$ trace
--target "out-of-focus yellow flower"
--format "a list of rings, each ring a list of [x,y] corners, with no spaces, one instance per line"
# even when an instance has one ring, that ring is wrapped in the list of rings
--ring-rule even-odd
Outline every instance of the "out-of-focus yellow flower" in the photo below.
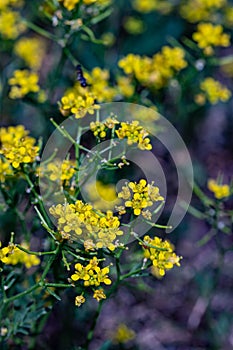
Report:
[[[63,3],[63,5],[67,10],[71,11],[75,8],[77,4],[81,2],[80,0],[58,0]],[[101,5],[105,6],[111,3],[111,0],[82,0],[82,3],[85,5],[89,5],[94,4]]]
[[[109,46],[109,47],[113,45],[115,43],[116,39],[116,38],[114,34],[110,32],[105,32],[107,33],[103,33],[101,37],[101,39],[103,42],[105,46]]]
[[[29,67],[30,68],[34,70],[38,70],[41,66],[45,51],[45,46],[44,42],[40,39],[35,37],[33,38],[23,37],[17,41],[14,48],[15,53],[22,59],[25,61],[25,62]]]
[[[5,248],[0,249],[0,259],[4,264],[11,265],[15,265],[19,263],[24,264],[27,269],[31,268],[32,266],[36,266],[40,264],[40,260],[37,256],[29,254],[21,250],[13,244],[9,244],[8,247],[3,247]],[[26,243],[22,243],[22,247],[26,249],[28,249],[28,245]]]
[[[0,13],[0,33],[3,38],[8,39],[16,39],[20,34],[26,30],[26,27],[24,23],[22,23],[22,20],[18,12],[14,11],[9,10],[11,9],[7,9],[1,12]]]
[[[118,343],[123,344],[128,342],[134,339],[136,335],[134,331],[126,326],[126,325],[122,323],[120,324],[119,324],[117,328],[113,334],[112,337],[114,343]]]
[[[228,89],[218,81],[217,81],[210,77],[208,77],[201,83],[200,87],[201,89],[205,94],[206,99],[212,104],[215,104],[220,101],[225,102],[229,100],[231,96],[231,91]]]
[[[39,92],[40,88],[38,84],[39,78],[38,74],[34,72],[30,72],[29,70],[15,70],[13,75],[14,76],[9,79],[9,85],[11,85],[11,89],[9,95],[10,98],[14,99],[21,98],[28,94],[28,93],[32,92],[34,93]]]
[[[163,0],[133,0],[132,4],[135,10],[142,13],[149,13],[156,10],[164,14],[168,14],[172,9],[172,5],[169,1]]]
[[[19,168],[20,164],[25,163],[30,163],[34,162],[39,152],[39,147],[35,146],[36,140],[28,135],[29,132],[21,125],[15,127],[11,126],[7,128],[0,128],[0,141],[1,145],[0,154],[3,154],[4,156],[12,166],[14,168]]]
[[[230,36],[227,34],[223,33],[223,27],[220,25],[214,25],[211,23],[199,23],[197,27],[197,32],[193,32],[193,40],[197,42],[199,47],[205,51],[203,52],[207,55],[212,55],[214,52],[214,48],[219,46],[220,47],[228,47],[230,44]]]
[[[115,186],[111,184],[105,184],[100,181],[97,181],[87,186],[87,189],[88,197],[93,205],[95,209],[106,211],[104,210],[113,210],[115,206],[116,205],[120,203],[120,201],[117,196],[116,189],[115,191]]]
[[[128,98],[132,97],[135,91],[135,87],[132,82],[132,80],[128,77],[121,76],[117,77],[117,83],[116,92],[118,89],[119,94],[123,96]]]
[[[72,178],[76,171],[75,168],[75,161],[70,160],[66,160],[62,161],[58,159],[55,159],[55,160],[51,162],[40,167],[39,171],[39,175],[42,176],[46,176],[52,181],[58,181],[60,184],[65,183],[66,186],[68,184],[70,179]]]
[[[7,9],[9,7],[15,7],[17,8],[22,6],[23,5],[23,1],[19,0],[1,0],[0,5],[0,11]]]
[[[9,177],[14,175],[14,173],[10,163],[7,159],[4,159],[0,158],[0,183],[6,182],[4,181]]]
[[[154,89],[154,88],[158,89],[164,87],[168,82],[178,72],[187,66],[187,63],[184,58],[185,53],[182,49],[177,47],[173,48],[167,47],[169,46],[164,46],[161,51],[157,53],[151,58],[144,56],[142,57],[138,55],[130,54],[125,57],[118,62],[119,67],[128,75],[134,75],[137,80],[143,85],[150,88]]]
[[[124,27],[125,29],[129,34],[136,35],[143,33],[143,32],[145,29],[144,22],[140,19],[130,16],[132,17],[126,17],[124,20]]]
[[[217,11],[222,8],[226,5],[226,0],[187,0],[189,1],[184,1],[180,8],[180,12],[181,16],[187,20],[192,23],[201,21],[206,20],[210,20]]]
[[[225,198],[230,196],[230,194],[231,194],[229,185],[225,184],[219,184],[216,180],[212,179],[209,179],[208,182],[207,186],[210,191],[214,193],[215,198],[220,199]]]
[[[144,242],[139,244],[143,246],[144,253],[144,257],[151,260],[155,269],[157,269],[159,276],[164,276],[166,271],[172,269],[175,265],[180,266],[180,263],[181,257],[177,256],[174,252],[174,248],[172,244],[168,241],[167,240],[163,241],[159,238],[158,237],[154,237],[153,239],[148,236],[145,236],[143,241]]]

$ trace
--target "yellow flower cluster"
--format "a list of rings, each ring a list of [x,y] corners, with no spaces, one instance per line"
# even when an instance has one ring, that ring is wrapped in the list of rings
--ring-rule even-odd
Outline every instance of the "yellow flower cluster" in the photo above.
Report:
[[[153,271],[157,270],[158,275],[160,276],[164,276],[166,271],[172,269],[175,265],[180,266],[180,263],[181,257],[177,256],[174,252],[174,248],[170,242],[166,240],[164,241],[158,237],[154,237],[153,239],[148,236],[145,236],[143,242],[144,243],[140,243],[143,247],[144,253],[144,257],[151,260],[153,265]]]
[[[15,70],[14,73],[13,77],[10,78],[8,82],[10,86],[11,84],[11,89],[9,95],[10,98],[14,99],[21,98],[28,94],[28,93],[32,92],[34,93],[39,92],[40,88],[38,84],[39,78],[38,74],[34,72],[29,72],[31,71],[24,69],[26,70]]]
[[[230,46],[230,36],[227,34],[223,33],[223,27],[220,25],[214,25],[211,23],[199,23],[197,27],[197,32],[194,32],[192,36],[194,41],[198,42],[198,47],[204,50],[205,55],[212,55],[214,52],[214,48],[217,47],[226,47]]]
[[[6,182],[5,181],[8,177],[9,176],[13,176],[14,174],[13,170],[10,163],[7,159],[4,159],[0,158],[0,183]]]
[[[169,13],[170,12],[172,8],[172,4],[168,1],[164,0],[133,0],[133,6],[136,11],[143,13],[148,13],[156,10],[165,14]]]
[[[89,89],[93,94],[95,96],[99,103],[104,102],[111,102],[114,97],[116,93],[114,88],[109,86],[109,81],[110,75],[108,70],[106,69],[102,69],[99,67],[95,67],[90,73],[90,74],[86,72],[84,75],[90,85]]]
[[[110,285],[111,284],[111,280],[108,275],[109,273],[109,266],[102,268],[99,267],[99,262],[96,256],[94,258],[90,260],[88,264],[85,266],[80,263],[75,264],[75,272],[71,277],[71,278],[74,282],[79,281],[83,281],[84,288],[85,287],[98,287],[102,282],[106,285]],[[106,298],[106,296],[104,293],[103,288],[94,290],[94,292],[93,297],[99,301]],[[81,306],[81,304],[85,302],[85,298],[81,295],[76,297],[75,302],[76,306]]]
[[[178,72],[187,66],[187,63],[184,59],[185,53],[182,49],[177,47],[173,48],[167,47],[169,46],[164,46],[161,51],[155,54],[152,58],[145,56],[142,57],[138,55],[130,54],[120,60],[118,64],[120,68],[122,68],[126,75],[132,75],[143,85],[150,88],[154,89],[154,88],[158,89],[166,86],[170,79]]]
[[[16,39],[20,34],[26,30],[26,27],[24,23],[22,23],[22,18],[21,18],[19,13],[10,9],[6,8],[2,12],[0,8],[0,32],[1,36],[5,39]]]
[[[111,2],[111,0],[81,0],[58,0],[63,3],[63,5],[67,10],[72,11],[76,6],[78,4],[82,2],[85,5],[89,5],[93,4],[102,5],[104,6],[110,4]]]
[[[108,210],[106,214],[105,214],[100,211],[94,211],[93,207],[89,204],[84,204],[80,199],[74,204],[67,204],[63,205],[59,204],[50,208],[50,213],[57,219],[59,232],[63,238],[69,238],[72,233],[82,236],[86,250],[93,249],[100,249],[106,247],[112,251],[116,248],[115,240],[118,236],[123,234],[123,231],[119,230],[120,222],[117,216],[113,216],[112,211]]]
[[[4,264],[11,265],[15,265],[19,263],[24,264],[27,269],[28,267],[28,269],[32,267],[40,264],[40,260],[37,256],[29,254],[21,250],[13,244],[9,244],[7,247],[4,247],[0,249],[0,259]],[[25,244],[22,244],[22,248],[23,247],[27,249],[29,247]],[[0,248],[1,246],[1,241],[0,243]]]
[[[210,179],[209,181],[208,179],[208,183],[207,185],[209,190],[214,193],[215,198],[220,199],[227,197],[229,197],[231,193],[229,185],[225,184],[220,184],[216,181],[214,179]]]
[[[8,8],[9,7],[21,7],[23,5],[23,1],[17,0],[1,0],[0,5],[0,10],[4,10]]]
[[[35,37],[29,38],[25,37],[21,37],[16,43],[14,47],[14,51],[16,55],[23,59],[30,69],[31,68],[32,70],[36,70],[40,69],[45,52],[45,47],[44,42],[40,39]]]
[[[105,138],[107,134],[107,130],[109,129],[113,129],[119,123],[115,118],[109,117],[103,122],[95,121],[97,122],[91,122],[90,124],[90,128],[94,135],[95,136],[99,138]]]
[[[93,203],[95,209],[100,210],[106,211],[107,210],[113,210],[116,204],[119,204],[120,200],[118,198],[116,193],[115,186],[111,184],[105,184],[100,181],[96,181],[95,183],[91,183],[87,188],[88,197],[90,198],[90,202]]]
[[[220,101],[225,102],[229,100],[231,96],[231,91],[228,89],[218,81],[217,81],[210,77],[208,77],[201,83],[200,87],[204,94],[197,95],[201,98],[201,99],[204,103],[206,98],[211,104],[215,104]],[[198,103],[198,99],[196,97],[197,101]]]
[[[36,140],[28,135],[29,131],[25,130],[24,126],[20,125],[15,127],[11,126],[7,128],[0,128],[0,139],[1,147],[0,154],[3,154],[5,158],[9,161],[13,168],[19,168],[20,164],[25,163],[33,163],[38,155],[39,147],[35,146]]]
[[[88,113],[93,114],[95,110],[99,109],[100,107],[95,102],[95,98],[92,93],[90,93],[86,90],[80,87],[79,92],[80,93],[71,91],[68,92],[62,97],[60,105],[60,109],[61,113],[65,116],[67,116],[71,114],[74,114],[75,118],[78,119],[82,118]]]
[[[212,17],[219,9],[223,8],[226,3],[226,0],[188,0],[183,3],[180,8],[180,12],[181,16],[187,20],[192,23],[212,19]]]
[[[126,17],[124,21],[124,28],[129,34],[136,35],[143,33],[145,28],[144,23],[143,21],[135,17]]]
[[[140,126],[138,121],[133,121],[130,123],[126,122],[122,122],[120,123],[120,127],[119,129],[115,131],[115,132],[120,140],[121,139],[127,138],[127,145],[131,145],[136,143],[139,149],[144,150],[151,150],[152,148],[152,144],[151,146],[150,140],[147,136],[149,135],[147,131],[141,126]]]
[[[147,184],[147,180],[142,179],[138,182],[140,183],[133,182],[129,182],[129,183],[122,187],[122,191],[118,193],[118,197],[121,198],[125,201],[124,206],[126,207],[130,207],[134,210],[134,215],[138,215],[143,214],[143,209],[147,208],[153,205],[154,202],[160,201],[164,201],[164,198],[160,195],[159,190],[159,188],[154,186],[152,182],[152,184]]]
[[[113,335],[113,342],[116,343],[123,344],[128,342],[134,339],[135,337],[135,333],[132,329],[128,328],[125,324],[121,323],[122,324],[119,324]]]
[[[75,162],[71,160],[66,160],[62,161],[58,159],[55,159],[55,160],[51,162],[40,167],[39,171],[39,175],[42,176],[46,176],[52,181],[57,181],[62,184],[63,183],[67,184],[71,178],[72,178],[76,171],[75,168]]]

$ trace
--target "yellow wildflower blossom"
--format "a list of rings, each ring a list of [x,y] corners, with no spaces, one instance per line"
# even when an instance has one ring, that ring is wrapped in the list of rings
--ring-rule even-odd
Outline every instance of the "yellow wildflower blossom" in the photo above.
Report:
[[[144,257],[151,260],[153,264],[153,266],[157,269],[159,276],[164,276],[166,271],[172,269],[175,265],[180,266],[180,261],[182,257],[177,256],[174,252],[174,248],[172,244],[168,241],[167,240],[163,241],[159,238],[158,237],[154,237],[153,239],[148,236],[145,236],[143,241],[144,242],[139,244],[143,246],[144,253]]]
[[[81,307],[80,306],[84,303],[85,303],[86,300],[84,296],[82,295],[78,295],[77,297],[76,295],[75,302],[75,306]]]
[[[0,128],[0,143],[2,144],[0,154],[3,154],[8,161],[9,161],[13,168],[17,168],[23,163],[33,163],[38,155],[39,147],[35,146],[36,140],[28,135],[29,132],[21,125],[15,127],[11,126],[7,128]]]
[[[220,25],[214,25],[211,23],[199,23],[197,27],[197,32],[193,32],[193,40],[197,42],[199,47],[204,50],[205,55],[212,55],[214,52],[214,48],[217,47],[226,47],[230,46],[230,36],[227,34],[223,33],[223,27]]]
[[[144,29],[145,29],[143,21],[135,17],[126,17],[123,24],[125,29],[129,34],[136,35],[143,33]]]
[[[63,3],[63,5],[67,10],[72,11],[76,6],[78,4],[82,1],[80,0],[58,0]],[[81,2],[85,5],[89,5],[94,4],[101,5],[105,6],[111,3],[111,0],[84,0]]]
[[[225,102],[229,100],[231,96],[231,91],[219,82],[210,77],[208,77],[201,83],[200,87],[203,92],[204,92],[207,99],[211,104],[215,104],[220,101]]]
[[[15,265],[19,263],[20,263],[24,264],[27,269],[31,268],[32,266],[36,266],[40,264],[40,260],[37,256],[29,254],[21,250],[13,244],[9,244],[8,247],[3,247],[5,248],[0,249],[0,259],[4,264],[11,265]],[[22,247],[28,249],[28,245],[24,243],[23,242]]]
[[[8,177],[9,176],[15,175],[14,174],[13,170],[10,163],[10,162],[5,159],[0,158],[0,183],[6,182],[5,181]]]
[[[99,105],[95,104],[95,97],[90,93],[86,92],[84,96],[77,95],[73,92],[69,92],[63,96],[61,100],[61,105],[60,109],[61,113],[65,116],[67,116],[70,114],[74,114],[75,118],[79,119],[84,117],[87,113],[93,114],[95,110],[99,109],[100,107]]]
[[[98,302],[104,299],[106,299],[106,296],[103,289],[101,288],[102,289],[97,289],[94,291],[93,298],[95,298]]]
[[[72,274],[71,279],[76,282],[77,281],[82,280],[85,287],[93,286],[97,287],[102,283],[109,285],[111,284],[111,281],[108,276],[109,270],[109,266],[105,267],[101,269],[98,264],[99,264],[98,260],[95,256],[94,258],[90,260],[88,264],[85,266],[80,263],[75,264],[75,272],[76,273]]]
[[[222,8],[223,8],[226,3],[226,0],[187,0],[189,1],[184,1],[180,8],[180,12],[181,16],[187,20],[192,23],[201,21],[205,20],[209,20]]]
[[[132,3],[135,10],[142,13],[148,13],[157,10],[162,13],[166,14],[170,12],[172,8],[172,4],[165,0],[133,0],[133,3]]]
[[[24,23],[22,23],[22,20],[18,12],[12,11],[8,9],[5,10],[1,12],[0,13],[0,33],[3,38],[8,39],[16,39],[20,34],[26,30],[26,27]]]
[[[59,232],[71,234],[81,235],[80,238],[84,240],[84,245],[87,240],[91,239],[94,245],[95,249],[100,249],[106,247],[113,251],[116,246],[114,242],[117,236],[124,234],[120,229],[119,231],[120,222],[117,216],[113,216],[112,211],[108,210],[106,214],[99,212],[94,211],[92,206],[89,204],[84,204],[81,200],[77,200],[75,204],[65,204],[63,205],[59,204],[50,208],[50,212],[57,220],[58,228]]]
[[[29,70],[15,70],[14,73],[13,77],[10,78],[8,82],[10,86],[11,84],[11,89],[9,95],[10,98],[14,99],[21,98],[28,94],[28,93],[32,92],[34,93],[39,92],[40,88],[38,84],[39,78],[38,74],[34,72],[30,72]]]
[[[58,159],[55,159],[55,160],[47,164],[43,165],[43,167],[40,167],[39,172],[40,176],[46,176],[52,181],[58,181],[60,184],[65,183],[66,186],[71,178],[72,178],[76,171],[75,168],[75,162],[71,160],[66,160],[62,161]]]
[[[124,206],[127,207],[131,207],[134,211],[134,215],[140,215],[143,210],[153,205],[153,203],[159,201],[163,201],[164,199],[159,192],[159,188],[154,186],[153,184],[147,184],[147,180],[141,179],[138,183],[134,182],[130,182],[122,187],[122,191],[118,193],[118,197],[123,199],[125,201]],[[149,214],[147,209],[146,214],[148,218]]]
[[[119,203],[120,201],[117,196],[116,189],[115,191],[115,186],[111,184],[105,184],[100,181],[95,181],[97,182],[92,183],[87,187],[87,191],[88,197],[95,208],[95,209],[102,210],[110,210],[114,209],[115,205]]]
[[[207,185],[209,190],[214,193],[215,198],[220,199],[227,197],[229,197],[231,193],[229,185],[225,184],[220,184],[216,181],[214,179],[210,179],[209,181],[208,179],[208,183]]]
[[[41,66],[42,62],[45,52],[45,47],[44,43],[41,39],[34,37],[35,38],[21,37],[16,43],[14,49],[14,53],[15,51],[16,55],[23,59],[28,66],[29,67],[34,70],[38,70]]]
[[[144,150],[150,150],[152,149],[152,145],[150,144],[150,140],[147,136],[149,135],[147,131],[141,126],[140,126],[138,121],[132,121],[132,123],[125,122],[121,122],[120,124],[120,128],[119,129],[115,131],[119,139],[123,139],[126,138],[127,140],[127,144],[130,145],[136,143],[139,149]]]
[[[119,324],[112,337],[114,343],[118,343],[123,344],[128,342],[134,339],[136,335],[134,331],[126,326],[126,325],[122,323],[120,324]]]
[[[165,86],[171,78],[173,78],[175,74],[186,67],[187,63],[184,58],[185,54],[184,50],[178,47],[172,48],[164,46],[161,51],[157,53],[151,58],[144,56],[142,57],[138,55],[130,54],[125,57],[118,62],[119,67],[128,75],[133,75],[142,85],[153,89],[155,88],[159,89]]]

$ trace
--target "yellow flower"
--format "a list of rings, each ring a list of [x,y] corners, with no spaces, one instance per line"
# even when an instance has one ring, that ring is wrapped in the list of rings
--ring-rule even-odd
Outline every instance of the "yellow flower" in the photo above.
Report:
[[[126,326],[126,325],[122,323],[120,324],[119,324],[113,335],[113,339],[114,343],[118,343],[123,344],[128,342],[134,339],[136,335],[134,331]]]
[[[115,191],[115,186],[111,184],[105,184],[100,181],[95,182],[88,185],[86,190],[89,198],[95,209],[102,210],[110,210],[114,209],[115,205],[119,203],[120,202],[117,196],[116,189]]]
[[[154,89],[154,88],[159,89],[165,86],[171,78],[173,78],[175,74],[186,67],[187,63],[184,58],[185,54],[184,50],[178,47],[172,48],[164,46],[161,51],[157,53],[151,58],[144,56],[142,57],[138,55],[130,54],[123,58],[118,62],[119,67],[128,75],[132,75],[144,86]]]
[[[124,21],[124,27],[126,31],[130,34],[137,35],[143,33],[144,29],[145,29],[143,21],[135,17],[126,17]]]
[[[213,179],[209,179],[211,180],[208,180],[208,184],[207,185],[209,190],[214,193],[215,198],[220,199],[224,198],[229,197],[231,193],[229,185],[225,184],[220,184]]]
[[[85,266],[79,263],[75,264],[75,273],[71,275],[71,279],[76,282],[77,281],[82,280],[83,282],[84,287],[94,286],[97,287],[102,283],[109,285],[111,284],[111,280],[108,276],[109,270],[109,266],[105,267],[101,269],[98,265],[99,264],[98,260],[95,256],[94,258],[90,260],[88,264]]]
[[[81,2],[80,0],[58,0],[63,3],[63,5],[67,10],[71,11],[75,8],[77,4]],[[86,5],[89,5],[94,4],[106,6],[106,5],[110,4],[111,0],[83,0],[82,3]]]
[[[55,160],[51,162],[40,167],[39,171],[39,175],[42,176],[46,176],[52,181],[57,181],[62,185],[63,182],[66,186],[72,178],[76,171],[75,168],[75,162],[71,160],[66,160],[62,161],[58,159],[55,159]]]
[[[8,177],[9,176],[13,176],[14,174],[13,170],[11,166],[10,162],[5,159],[5,160],[1,158],[0,159],[0,183],[6,182],[5,181]]]
[[[21,37],[16,43],[14,49],[15,54],[25,61],[25,62],[28,66],[30,68],[34,70],[38,70],[41,66],[42,62],[45,52],[45,47],[44,42],[40,39],[35,37],[33,38]]]
[[[119,139],[123,139],[126,138],[127,140],[127,144],[130,145],[136,143],[138,148],[142,150],[150,150],[152,149],[152,145],[150,144],[150,140],[147,136],[149,135],[147,131],[141,126],[140,126],[138,121],[132,121],[132,123],[125,122],[121,122],[120,124],[120,128],[119,129],[115,131]]]
[[[142,179],[138,183],[134,182],[130,182],[124,186],[122,187],[122,191],[118,193],[118,197],[124,199],[125,203],[124,202],[125,207],[131,207],[134,211],[134,215],[138,216],[142,213],[143,209],[145,209],[153,205],[153,202],[162,201],[165,199],[159,194],[159,190],[158,187],[154,187],[153,184],[147,184],[146,180]],[[147,209],[145,216],[149,217],[149,212]]]
[[[14,168],[19,168],[20,164],[25,163],[33,163],[38,155],[39,151],[39,147],[35,146],[36,140],[28,135],[28,131],[24,129],[24,126],[20,125],[14,127],[11,126],[7,128],[0,128],[0,141],[2,145],[0,152],[0,154],[3,154],[8,161],[12,166]]]
[[[15,72],[14,70],[14,75],[8,80],[10,86],[11,84],[11,89],[9,95],[10,98],[14,99],[21,98],[28,94],[28,93],[32,92],[34,93],[39,92],[40,88],[38,84],[39,78],[38,74],[34,72],[30,72],[29,70],[16,70]]]
[[[36,266],[40,264],[40,260],[37,256],[29,254],[21,250],[13,244],[9,244],[8,247],[3,247],[5,248],[0,249],[0,259],[4,264],[11,265],[15,265],[19,263],[20,263],[24,264],[27,269],[31,268],[32,266]],[[21,243],[22,247],[28,249],[28,245],[25,243]]]
[[[113,251],[117,245],[114,242],[117,236],[124,234],[120,229],[119,231],[120,222],[117,216],[113,216],[112,211],[108,210],[106,214],[99,211],[97,212],[93,210],[92,206],[88,204],[84,204],[81,200],[77,200],[75,204],[68,204],[53,206],[49,209],[51,214],[57,219],[58,229],[61,234],[64,232],[65,233],[81,235],[80,238],[84,240],[84,244],[89,239],[91,239],[94,245],[95,249],[100,249],[106,247]]]
[[[12,11],[9,9],[3,10],[5,11],[0,12],[0,33],[3,38],[8,39],[16,39],[20,34],[26,30],[26,27],[24,23],[22,23],[22,20],[18,12]]]
[[[160,0],[133,0],[133,6],[137,12],[148,13],[157,10],[165,14],[169,13],[171,11],[172,7],[171,3],[168,2],[170,1]]]
[[[180,13],[182,17],[193,23],[193,22],[197,22],[205,20],[209,20],[211,19],[218,13],[219,9],[223,8],[226,3],[226,0],[187,0],[181,5],[180,9]]]
[[[206,97],[211,104],[215,104],[220,101],[223,102],[225,102],[229,100],[231,96],[231,91],[219,82],[210,77],[208,77],[201,83],[200,87],[203,92],[204,92]]]
[[[77,297],[76,295],[75,302],[75,306],[81,307],[80,306],[84,303],[85,303],[86,300],[84,296],[82,295],[78,295]]]
[[[14,8],[21,7],[23,5],[23,1],[19,0],[1,0],[0,5],[0,11],[5,10],[9,7],[16,7]]]
[[[154,237],[153,239],[148,236],[145,236],[143,241],[144,242],[139,244],[143,246],[144,253],[144,257],[151,260],[153,264],[153,267],[157,269],[159,276],[164,276],[166,271],[172,269],[175,265],[180,266],[180,261],[182,257],[177,256],[174,252],[174,249],[171,243],[166,240],[164,241],[158,237]]]
[[[75,118],[79,119],[84,117],[87,113],[93,114],[95,110],[99,109],[100,107],[99,105],[95,104],[95,97],[90,93],[86,92],[83,96],[79,95],[76,95],[75,92],[69,92],[63,96],[61,100],[61,105],[60,110],[61,112],[64,116],[68,116],[70,114],[74,114]]]
[[[204,50],[205,55],[212,55],[214,52],[214,48],[219,46],[220,47],[226,47],[230,46],[230,36],[227,34],[223,33],[223,27],[220,25],[214,25],[211,23],[199,23],[197,27],[197,32],[193,32],[193,40],[197,42],[199,47]]]
[[[94,298],[99,302],[101,300],[106,299],[106,296],[103,289],[98,289],[94,291],[93,298]]]

